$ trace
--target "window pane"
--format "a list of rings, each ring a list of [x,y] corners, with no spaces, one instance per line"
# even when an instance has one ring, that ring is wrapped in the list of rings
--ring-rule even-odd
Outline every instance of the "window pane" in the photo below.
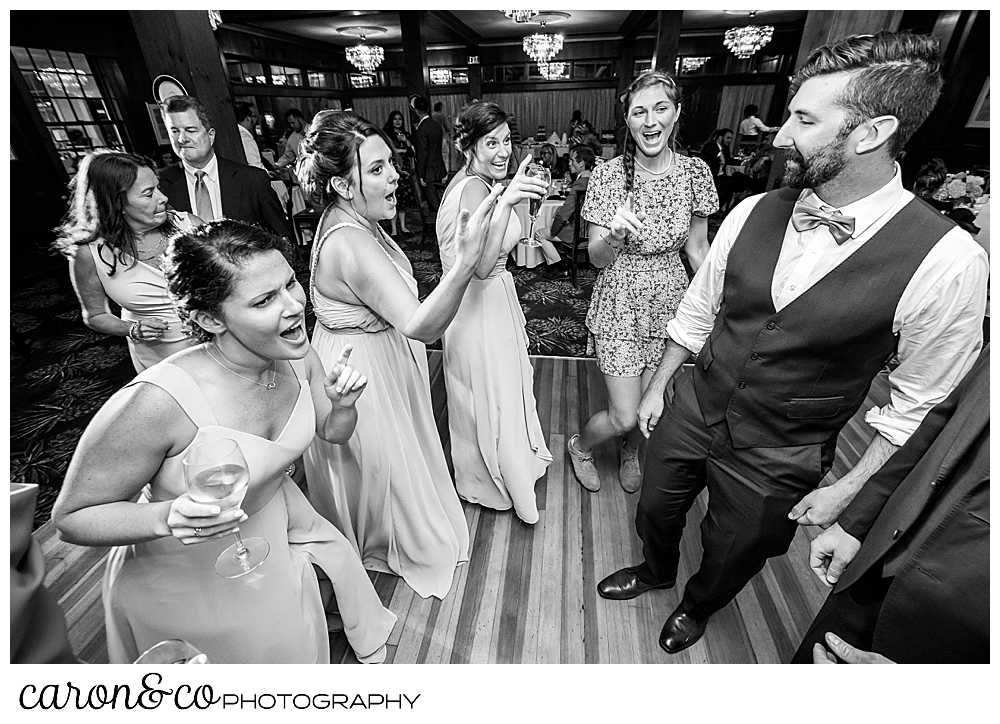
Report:
[[[69,100],[60,98],[56,98],[54,101],[58,118],[61,122],[71,122],[75,120],[71,105]]]
[[[236,82],[244,82],[242,68],[240,62],[233,62],[227,62],[227,68],[230,79]]]
[[[72,71],[72,65],[68,53],[61,51],[51,50],[50,53],[57,69],[61,71]]]
[[[49,123],[58,121],[52,102],[49,100],[36,100],[35,102],[40,114],[41,114],[43,121]]]
[[[308,71],[308,82],[310,87],[321,88],[328,88],[332,86],[329,73],[314,71]]]
[[[503,66],[503,80],[506,82],[516,82],[525,80],[525,66],[518,64],[520,65]]]
[[[48,72],[41,72],[39,75],[49,95],[56,97],[65,97],[66,93],[59,78],[59,74]]]
[[[89,75],[80,75],[78,79],[85,95],[90,98],[100,98],[100,93],[93,76]]]
[[[36,92],[44,92],[45,88],[38,78],[36,73],[33,71],[22,71],[22,75],[26,84],[28,87],[29,91]]]
[[[38,49],[29,49],[29,52],[37,68],[41,70],[52,67],[53,64],[46,50]]]
[[[83,54],[71,52],[69,55],[73,65],[76,69],[85,73],[91,74],[94,71],[92,71],[86,58]]]
[[[406,84],[402,71],[391,70],[385,73],[386,81],[389,86],[405,86]]]
[[[69,139],[69,143],[74,147],[85,148],[89,148],[91,145],[91,141],[82,126],[70,126],[66,128],[66,132]]]
[[[72,100],[72,105],[78,120],[85,121],[89,121],[94,120],[91,113],[90,109],[84,100]]]
[[[59,126],[50,127],[50,132],[52,136],[55,147],[59,150],[67,149],[69,145],[68,137],[64,128]]]
[[[89,99],[86,101],[89,111],[96,120],[112,120],[103,101],[99,99]],[[79,102],[78,100],[73,103]]]
[[[59,73],[60,77],[68,95],[72,97],[84,97],[83,89],[77,76],[73,74],[65,73]]]
[[[97,125],[87,125],[85,129],[91,147],[106,147],[110,145]]]
[[[11,46],[11,51],[19,68],[29,69],[32,68],[31,58],[26,48],[21,47]]]

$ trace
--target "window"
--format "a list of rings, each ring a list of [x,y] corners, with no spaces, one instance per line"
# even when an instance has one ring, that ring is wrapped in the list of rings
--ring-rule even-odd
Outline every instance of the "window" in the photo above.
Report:
[[[102,93],[97,76],[87,58],[83,54],[11,46],[11,52],[55,146],[68,171],[73,171],[78,159],[93,149],[102,148],[125,150],[125,132],[115,100],[109,93]]]
[[[332,76],[332,73],[320,71],[308,71],[307,74],[309,87],[318,88],[333,88],[334,84]]]
[[[601,61],[597,62],[573,62],[573,79],[607,79],[615,76],[615,67],[613,61]]]
[[[430,74],[431,85],[435,86],[468,84],[468,68],[451,68],[431,67]]]
[[[283,66],[270,65],[270,70],[272,83],[277,86],[303,86],[303,76],[302,69]]]
[[[643,73],[652,69],[652,58],[646,59],[634,59],[633,79],[637,77]]]
[[[264,73],[263,67],[260,63],[245,61],[227,61],[230,78],[235,82],[261,84],[266,84],[268,80]]]
[[[349,82],[352,89],[360,89],[374,87],[378,85],[377,77],[372,74],[352,73],[348,73]]]

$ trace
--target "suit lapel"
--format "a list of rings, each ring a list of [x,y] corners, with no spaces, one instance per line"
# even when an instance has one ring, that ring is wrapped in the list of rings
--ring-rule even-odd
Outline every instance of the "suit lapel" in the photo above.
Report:
[[[241,184],[237,183],[236,177],[239,168],[219,156],[218,160],[221,200],[223,216],[227,218],[239,219],[245,216],[242,212],[241,205],[242,193]]]
[[[159,175],[160,189],[167,197],[170,205],[175,211],[191,212],[192,210],[183,168],[179,165],[168,167],[162,170]]]

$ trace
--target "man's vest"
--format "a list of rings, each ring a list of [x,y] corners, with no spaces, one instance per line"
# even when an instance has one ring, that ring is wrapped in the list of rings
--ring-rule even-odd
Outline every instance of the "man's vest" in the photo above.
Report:
[[[832,440],[863,403],[872,380],[894,354],[899,340],[892,330],[895,309],[909,281],[932,247],[955,225],[925,203],[914,198],[859,249],[783,309],[775,312],[770,289],[787,225],[800,191],[786,187],[768,193],[752,210],[729,254],[720,310],[695,365],[694,384],[700,407],[707,425],[726,420],[734,447],[779,447],[820,443]]]

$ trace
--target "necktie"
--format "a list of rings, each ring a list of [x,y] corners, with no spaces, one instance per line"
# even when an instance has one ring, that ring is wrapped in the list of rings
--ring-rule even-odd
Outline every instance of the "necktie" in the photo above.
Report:
[[[836,213],[834,209],[825,206],[818,209],[798,201],[794,208],[791,219],[793,227],[799,232],[810,230],[822,225],[827,226],[838,245],[843,243],[852,236],[855,228],[855,218]]]
[[[197,215],[204,221],[211,221],[215,218],[210,194],[204,179],[206,173],[200,170],[195,173],[196,177],[195,191],[196,209]]]

